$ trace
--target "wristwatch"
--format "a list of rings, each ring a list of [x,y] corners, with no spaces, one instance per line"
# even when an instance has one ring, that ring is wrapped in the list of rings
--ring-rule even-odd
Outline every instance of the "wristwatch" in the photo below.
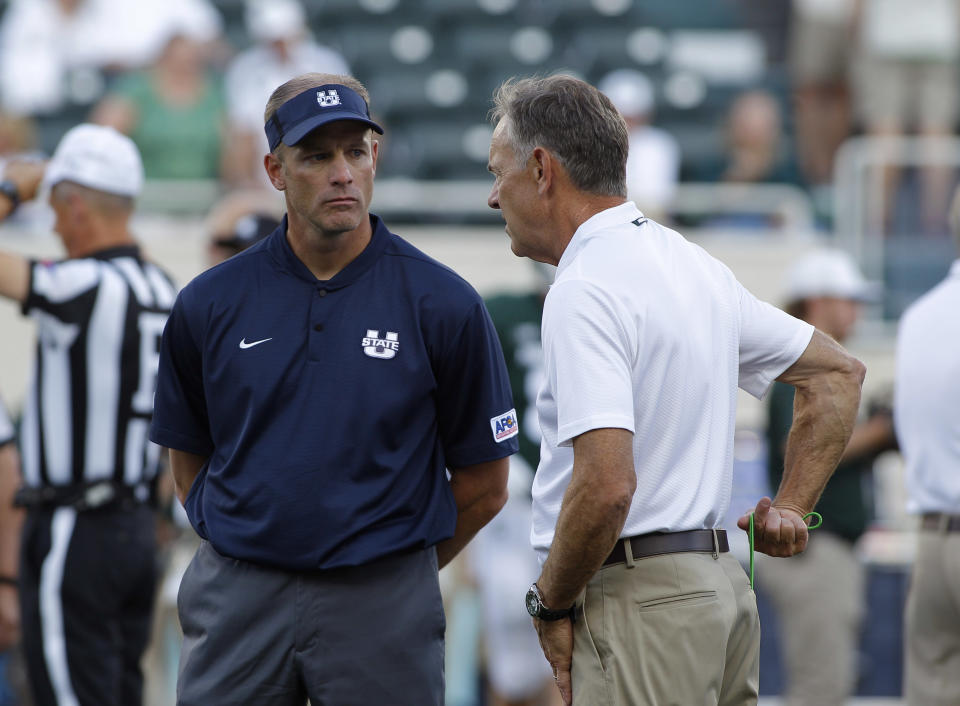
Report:
[[[17,185],[12,180],[0,180],[0,193],[8,198],[11,203],[11,211],[16,209],[21,201]]]
[[[549,609],[544,605],[542,595],[538,586],[535,582],[531,586],[526,595],[526,607],[529,614],[535,618],[546,621],[554,621],[571,618],[573,615],[574,607],[563,610],[553,610]]]

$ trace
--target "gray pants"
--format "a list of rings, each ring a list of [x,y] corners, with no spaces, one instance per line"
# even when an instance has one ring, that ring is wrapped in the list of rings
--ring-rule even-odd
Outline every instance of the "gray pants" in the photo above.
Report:
[[[376,703],[400,706],[442,706],[444,690],[443,665],[445,623],[438,581],[435,549],[390,556],[363,566],[306,573],[286,572],[224,557],[204,540],[183,577],[178,598],[178,608],[184,635],[177,692],[177,706],[303,706],[309,696],[312,706],[369,706]]]

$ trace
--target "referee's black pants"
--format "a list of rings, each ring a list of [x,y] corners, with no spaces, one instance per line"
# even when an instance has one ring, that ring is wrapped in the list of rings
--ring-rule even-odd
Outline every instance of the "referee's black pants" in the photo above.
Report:
[[[36,706],[137,706],[142,703],[143,679],[139,664],[148,640],[157,575],[154,514],[148,506],[139,504],[79,512],[70,507],[29,511],[24,526],[21,553],[20,592],[24,650],[29,680]]]

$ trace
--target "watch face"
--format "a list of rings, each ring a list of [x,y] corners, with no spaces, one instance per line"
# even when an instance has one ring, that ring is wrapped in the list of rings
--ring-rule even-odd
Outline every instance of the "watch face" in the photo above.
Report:
[[[528,612],[531,616],[536,617],[539,615],[541,604],[539,597],[532,588],[526,593],[526,607]]]

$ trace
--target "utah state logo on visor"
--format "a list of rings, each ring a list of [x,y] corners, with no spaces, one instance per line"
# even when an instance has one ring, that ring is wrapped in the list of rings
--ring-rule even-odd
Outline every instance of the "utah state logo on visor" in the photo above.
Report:
[[[330,107],[342,104],[338,93],[336,89],[329,89],[327,90],[321,90],[317,92],[317,102],[322,107]]]

